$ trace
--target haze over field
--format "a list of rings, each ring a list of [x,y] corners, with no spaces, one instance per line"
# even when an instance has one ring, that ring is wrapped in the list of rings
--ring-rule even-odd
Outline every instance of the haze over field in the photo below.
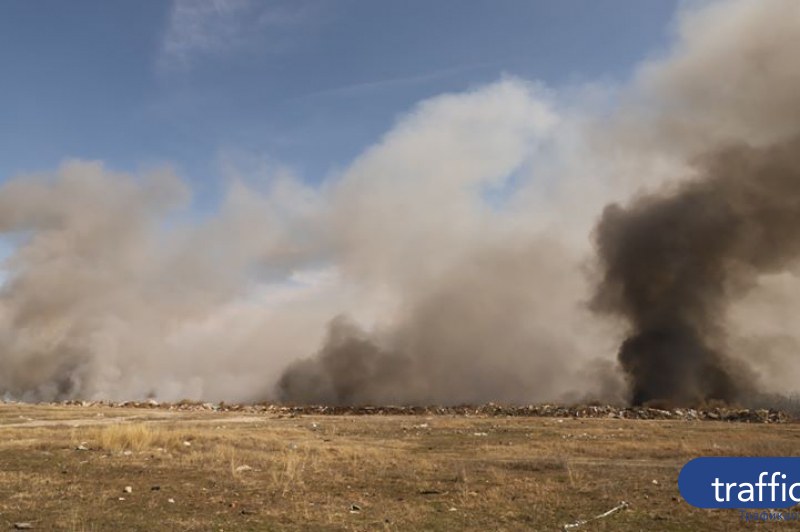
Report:
[[[9,244],[0,303],[0,395],[25,400],[137,398],[334,403],[444,403],[565,401],[590,398],[639,402],[659,399],[688,405],[711,399],[743,402],[756,391],[795,393],[799,338],[792,320],[799,304],[800,136],[800,4],[781,0],[688,3],[677,13],[671,47],[639,64],[625,82],[582,80],[556,86],[514,75],[425,99],[400,115],[393,126],[345,166],[313,181],[273,163],[255,176],[230,168],[223,196],[212,208],[196,208],[197,185],[169,164],[130,175],[97,161],[71,159],[51,171],[13,175],[0,185],[0,228]],[[160,68],[187,64],[189,51],[213,44],[182,39],[161,57]]]

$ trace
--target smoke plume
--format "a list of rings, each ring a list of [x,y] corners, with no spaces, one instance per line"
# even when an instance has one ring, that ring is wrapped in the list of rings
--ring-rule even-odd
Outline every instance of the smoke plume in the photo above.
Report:
[[[775,353],[794,343],[792,333],[776,324],[785,322],[785,315],[796,311],[793,305],[777,305],[796,284],[798,241],[792,228],[800,215],[800,162],[798,158],[800,66],[790,58],[790,49],[800,41],[799,6],[778,1],[754,2],[717,2],[683,15],[679,29],[681,39],[669,57],[643,66],[625,115],[616,120],[621,126],[609,140],[640,147],[647,153],[689,162],[689,167],[664,184],[649,182],[650,188],[661,192],[639,194],[623,208],[616,203],[605,208],[595,234],[602,274],[592,303],[596,310],[625,318],[631,329],[619,351],[619,361],[629,380],[633,403],[662,400],[691,405],[706,400],[744,401],[796,362],[789,357],[778,361]],[[775,277],[788,274],[776,289]],[[773,306],[753,303],[769,299]]]
[[[800,60],[800,3],[775,0],[688,3],[678,14],[674,43],[665,52],[640,64],[629,81],[554,87],[510,77],[460,93],[439,95],[419,103],[346,167],[327,176],[299,176],[261,156],[230,151],[219,154],[224,193],[218,207],[193,204],[191,183],[167,168],[137,175],[111,171],[100,162],[68,161],[52,172],[7,177],[0,186],[0,251],[3,257],[0,291],[0,396],[27,400],[144,398],[351,404],[567,401],[591,398],[640,402],[661,399],[687,405],[709,399],[738,400],[752,391],[796,392],[800,337],[791,318],[800,311],[796,229],[800,216]]]
[[[614,378],[608,379],[635,404],[661,399],[679,404],[694,404],[711,399],[734,401],[747,397],[758,377],[750,372],[750,362],[735,356],[744,338],[726,334],[732,306],[762,285],[763,275],[787,270],[796,258],[796,239],[792,230],[800,213],[796,200],[800,182],[793,135],[799,134],[797,117],[800,71],[791,51],[800,41],[798,18],[787,19],[786,2],[715,2],[682,15],[678,42],[669,56],[644,64],[610,120],[577,120],[579,153],[571,154],[574,144],[559,145],[561,159],[552,169],[564,187],[547,198],[560,209],[562,228],[548,227],[547,233],[567,242],[572,231],[590,231],[585,214],[616,196],[639,196],[642,186],[668,190],[637,198],[625,209],[614,203],[604,209],[594,232],[602,271],[590,306],[601,314],[623,317],[630,330],[619,351],[619,363],[632,389],[625,391]],[[563,288],[576,283],[535,271],[552,252],[542,245],[526,264],[525,275],[509,275],[495,266],[453,291],[458,294],[431,317],[424,310],[448,285],[442,282],[423,294],[410,294],[411,306],[388,336],[334,326],[318,357],[293,365],[279,382],[283,399],[302,402],[469,401],[492,399],[517,401],[543,397],[564,397],[564,392],[588,385],[582,378],[565,385],[559,377],[578,374],[563,361],[587,367],[603,367],[584,347],[568,344],[569,333],[557,327],[563,321],[536,309],[568,300],[571,316],[579,315],[579,294]],[[532,299],[517,307],[507,299],[481,293],[480,286],[506,283],[520,294],[530,291]],[[599,351],[615,329],[588,332],[590,320],[581,320],[574,330],[593,339]],[[594,373],[595,392],[609,398],[608,386],[598,386],[605,376]],[[547,209],[535,204],[540,210],[529,220],[540,228]],[[552,299],[540,291],[553,283],[561,287]],[[467,255],[455,267],[456,274],[473,262]],[[494,305],[509,311],[493,322]],[[583,163],[566,162],[568,155],[578,155]],[[472,304],[475,312],[467,319],[461,314]],[[519,333],[537,328],[532,338]],[[576,259],[560,258],[563,267]],[[419,337],[435,339],[427,343],[417,343]],[[573,266],[568,275],[581,275]]]
[[[562,397],[580,382],[585,394],[607,392],[597,387],[599,375],[580,378],[575,373],[581,365],[579,354],[591,352],[586,344],[596,334],[591,325],[580,325],[584,314],[578,304],[580,293],[570,295],[566,288],[580,286],[574,281],[576,272],[562,267],[568,259],[554,243],[538,242],[526,249],[492,248],[476,252],[416,294],[389,330],[367,332],[341,318],[332,323],[324,347],[316,357],[296,363],[283,376],[279,385],[282,400],[304,403],[345,404],[461,404],[494,401],[510,402],[539,401]],[[582,332],[583,337],[570,337],[568,329]],[[540,281],[531,288],[531,280]]]
[[[748,375],[727,355],[728,343],[724,321],[727,304],[753,287],[760,274],[784,271],[796,262],[800,248],[800,236],[796,230],[800,221],[800,143],[797,139],[766,148],[732,147],[707,156],[702,162],[699,176],[668,193],[641,197],[625,208],[613,204],[605,209],[597,230],[597,242],[604,275],[594,302],[599,310],[620,314],[629,320],[633,330],[620,349],[619,361],[632,383],[632,401],[637,404],[656,399],[691,405],[710,399],[735,401],[748,391]]]

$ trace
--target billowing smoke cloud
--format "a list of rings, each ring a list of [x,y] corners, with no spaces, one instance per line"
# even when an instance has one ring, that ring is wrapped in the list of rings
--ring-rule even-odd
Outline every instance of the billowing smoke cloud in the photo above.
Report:
[[[522,227],[504,206],[508,176],[524,168],[532,149],[559,121],[536,87],[512,79],[467,93],[443,96],[425,103],[350,166],[344,174],[316,190],[305,187],[290,175],[267,175],[265,184],[252,177],[233,181],[221,208],[200,218],[186,207],[188,188],[168,170],[142,177],[115,174],[94,163],[69,163],[52,175],[19,177],[0,188],[0,207],[6,215],[1,229],[18,240],[7,265],[8,278],[0,295],[3,352],[0,390],[12,398],[139,397],[250,400],[276,397],[275,383],[288,363],[317,350],[332,315],[349,314],[353,326],[331,325],[332,341],[358,330],[342,342],[362,353],[335,363],[364,389],[330,378],[330,394],[303,395],[302,400],[437,402],[549,398],[574,387],[568,377],[592,340],[592,326],[580,337],[570,338],[568,331],[579,325],[584,284],[571,251],[556,240],[549,241]],[[401,360],[405,377],[384,367]],[[459,332],[467,324],[474,331],[469,336]]]
[[[186,209],[187,187],[169,170],[154,171],[140,178],[109,172],[98,163],[68,162],[53,175],[25,176],[4,183],[0,190],[0,229],[11,240],[12,252],[4,263],[6,278],[0,293],[0,394],[30,400],[62,398],[201,397],[235,400],[255,399],[266,375],[277,373],[286,362],[313,348],[319,338],[309,333],[309,327],[321,328],[338,307],[327,301],[309,306],[307,289],[331,285],[331,281],[297,272],[286,286],[254,281],[252,270],[262,271],[262,279],[310,256],[303,244],[302,220],[308,220],[306,194],[276,178],[268,195],[260,196],[233,184],[218,214],[198,223]],[[274,201],[293,199],[293,225],[291,242],[279,218],[269,218],[277,210]],[[321,294],[334,301],[338,294],[322,289]]]
[[[665,194],[641,197],[626,209],[614,204],[606,209],[597,230],[597,242],[605,275],[595,300],[598,309],[621,314],[629,320],[634,330],[621,347],[618,360],[632,381],[632,400],[638,404],[654,399],[694,405],[710,398],[736,402],[750,389],[748,376],[727,354],[728,344],[724,321],[727,303],[753,287],[759,274],[784,271],[795,263],[800,253],[800,235],[796,230],[800,221],[800,142],[794,140],[765,148],[730,147],[704,159],[698,177]]]
[[[571,260],[556,243],[534,241],[526,248],[516,249],[511,245],[485,249],[464,257],[453,271],[448,271],[412,296],[408,305],[389,329],[369,334],[343,319],[337,319],[331,325],[326,343],[318,357],[296,363],[284,374],[279,386],[282,398],[294,402],[348,404],[378,403],[449,404],[500,401],[508,402],[537,401],[563,397],[580,383],[584,395],[609,391],[598,387],[598,374],[579,379],[577,371],[582,363],[579,355],[592,353],[587,343],[597,334],[591,325],[581,324],[583,314],[578,303],[581,292],[570,294],[569,288],[578,289],[577,272],[563,266]],[[580,331],[581,335],[570,335],[570,331]]]
[[[531,189],[557,206],[560,229],[541,224],[551,213],[519,217],[566,243],[574,233],[588,235],[586,214],[615,195],[626,197],[642,186],[659,187],[689,175],[689,181],[668,191],[639,198],[626,209],[613,205],[605,209],[596,231],[602,272],[592,308],[623,317],[632,330],[619,351],[619,362],[629,381],[628,397],[636,403],[659,399],[691,405],[710,399],[737,401],[749,393],[756,378],[728,344],[743,340],[724,333],[731,304],[759,287],[761,275],[787,269],[796,257],[793,230],[800,208],[796,203],[798,176],[791,143],[770,147],[798,133],[800,70],[790,51],[800,42],[800,27],[795,16],[787,19],[787,7],[798,16],[797,7],[778,1],[712,3],[682,16],[678,43],[669,57],[643,65],[610,121],[575,117],[556,134],[558,161],[551,168],[545,156],[536,161],[560,181],[548,193],[538,186]],[[564,377],[577,374],[568,364],[593,360],[589,351],[565,341],[571,335],[558,327],[565,322],[540,308],[566,302],[573,319],[578,313],[579,288],[574,281],[541,274],[536,269],[556,254],[540,244],[521,275],[510,275],[495,265],[460,286],[442,281],[410,296],[411,303],[389,334],[368,334],[336,322],[319,356],[291,367],[279,385],[284,398],[299,402],[471,401],[498,399],[517,401],[558,396],[571,388]],[[483,294],[487,285],[531,294],[532,299],[515,306],[513,299]],[[601,357],[606,337],[588,331],[589,319],[571,329],[593,339]],[[428,314],[429,304],[450,289],[458,295]],[[454,264],[455,275],[471,266],[475,259],[467,254]],[[558,257],[568,276],[579,276],[572,258]],[[528,235],[507,244],[511,250],[533,242]],[[688,163],[703,159],[699,177]],[[581,163],[565,160],[576,147]],[[546,286],[559,286],[551,298],[541,291]],[[577,137],[558,136],[575,126]],[[493,322],[497,307],[509,312]],[[531,338],[519,333],[538,328]],[[595,387],[604,378],[594,374]],[[419,344],[419,336],[433,341]]]
[[[799,216],[800,164],[798,157],[800,68],[788,51],[800,41],[800,6],[778,1],[754,2],[717,2],[683,17],[680,42],[670,57],[642,68],[628,115],[620,118],[619,140],[692,162],[686,180],[636,198],[623,208],[616,204],[607,207],[595,232],[603,277],[594,299],[595,309],[625,317],[632,329],[619,351],[619,362],[629,377],[633,403],[664,399],[677,404],[694,404],[710,399],[745,401],[761,384],[776,382],[776,367],[785,370],[794,362],[784,359],[777,365],[773,353],[779,345],[795,345],[788,330],[773,326],[792,308],[761,305],[756,311],[753,300],[781,301],[771,281],[778,274],[796,271],[798,244],[793,228]],[[781,287],[785,291],[798,282],[791,274]]]
[[[342,267],[374,293],[385,293],[394,304],[389,320],[360,326],[341,317],[331,324],[327,341],[317,357],[293,364],[279,382],[279,397],[286,401],[348,404],[379,403],[464,403],[494,400],[519,402],[552,399],[583,387],[584,395],[597,390],[591,380],[574,376],[585,360],[590,359],[600,333],[582,303],[586,288],[574,250],[560,240],[543,235],[541,219],[524,224],[508,203],[515,192],[509,176],[523,171],[533,149],[550,136],[560,120],[537,88],[507,80],[486,90],[440,98],[424,105],[401,126],[356,162],[334,193],[333,225]]]
[[[667,56],[644,63],[627,86],[611,87],[595,84],[558,91],[517,79],[507,79],[460,94],[447,94],[422,102],[340,173],[313,187],[271,164],[242,171],[235,154],[224,161],[229,186],[219,209],[199,212],[191,206],[191,188],[167,169],[136,177],[111,172],[98,163],[70,162],[48,175],[14,177],[0,186],[0,226],[8,252],[0,298],[0,395],[32,400],[63,398],[261,400],[338,403],[406,403],[515,402],[630,397],[617,366],[627,373],[635,402],[659,398],[688,403],[708,398],[735,399],[748,388],[780,382],[786,392],[797,388],[771,372],[777,362],[791,368],[790,346],[800,344],[791,323],[772,318],[796,310],[799,302],[776,293],[800,293],[792,268],[794,255],[792,194],[800,89],[800,65],[792,55],[800,41],[800,4],[773,0],[705,3],[681,14],[676,43]],[[614,361],[618,346],[627,336],[619,366]]]

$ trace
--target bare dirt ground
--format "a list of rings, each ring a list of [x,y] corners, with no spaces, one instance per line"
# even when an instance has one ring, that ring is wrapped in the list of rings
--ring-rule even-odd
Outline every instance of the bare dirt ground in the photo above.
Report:
[[[560,530],[565,524],[598,515],[626,501],[630,507],[573,530],[727,530],[756,526],[740,522],[738,512],[698,510],[682,501],[676,483],[680,467],[693,457],[712,455],[796,455],[800,446],[800,424],[731,423],[714,421],[551,418],[447,415],[306,415],[127,408],[0,404],[0,529],[29,526],[36,530],[229,530]],[[787,530],[795,526],[789,522],[773,524]]]

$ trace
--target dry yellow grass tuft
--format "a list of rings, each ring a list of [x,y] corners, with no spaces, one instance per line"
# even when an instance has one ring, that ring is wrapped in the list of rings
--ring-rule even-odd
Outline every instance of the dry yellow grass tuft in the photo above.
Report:
[[[96,443],[98,447],[104,450],[114,452],[127,451],[141,451],[149,449],[160,448],[171,451],[179,450],[187,447],[184,442],[189,442],[182,433],[166,427],[150,423],[117,423],[97,428],[89,429],[83,438],[84,441]]]

